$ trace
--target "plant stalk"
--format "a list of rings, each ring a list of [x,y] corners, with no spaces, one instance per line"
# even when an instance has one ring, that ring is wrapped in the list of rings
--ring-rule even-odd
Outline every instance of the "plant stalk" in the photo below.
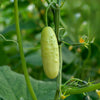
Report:
[[[19,19],[18,15],[19,17],[18,10],[18,0],[14,0],[14,6],[15,10],[14,8],[15,12],[15,20],[16,26],[17,38],[19,49],[20,54],[21,58],[22,67],[23,69],[26,82],[31,95],[33,99],[33,100],[37,100],[36,96],[32,87],[29,77],[26,65],[26,63],[23,50],[22,41],[20,31],[19,23]]]
[[[59,61],[59,81],[58,79],[59,83],[59,88],[60,92],[59,90],[60,94],[61,97],[61,90],[62,78],[62,45],[59,45],[59,58],[60,56]]]
[[[59,46],[59,73],[57,79],[57,88],[55,96],[55,100],[60,100],[61,92],[62,76],[62,51],[61,44],[59,44],[59,31],[60,17],[60,9],[58,5],[55,6],[57,6],[54,12],[54,19],[55,27],[55,31],[57,39]],[[58,2],[57,2],[58,4],[60,3]]]
[[[81,94],[81,93],[93,91],[97,89],[100,89],[100,83],[96,83],[98,84],[93,84],[87,87],[79,88],[67,88],[66,94]]]
[[[60,8],[57,6],[56,10],[55,8],[54,17],[55,29],[55,31],[56,35],[58,43],[59,43],[59,26],[60,14]]]

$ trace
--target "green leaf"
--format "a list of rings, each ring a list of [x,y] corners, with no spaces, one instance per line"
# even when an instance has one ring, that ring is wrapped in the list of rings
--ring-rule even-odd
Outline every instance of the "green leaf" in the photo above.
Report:
[[[34,66],[42,66],[42,62],[41,55],[40,51],[36,51],[36,52],[29,54],[26,58],[26,62]]]
[[[62,56],[64,62],[68,64],[70,64],[75,58],[75,54],[70,51],[65,47],[63,47],[62,50],[62,54],[63,58]]]
[[[0,98],[2,98],[4,100],[32,100],[32,99],[28,90],[25,80],[24,76],[15,72],[11,71],[11,69],[7,66],[1,66],[0,69]],[[33,79],[30,77],[32,85],[36,94],[38,100],[54,100],[54,96],[56,91],[56,83],[54,82],[46,82],[40,81]]]
[[[20,28],[21,30],[25,29],[23,30],[33,29],[33,26],[35,30],[36,26],[36,25],[34,21],[30,20],[25,22],[20,22]],[[4,29],[1,33],[2,34],[3,34],[14,31],[15,32],[16,31],[15,24],[13,24],[9,26]]]

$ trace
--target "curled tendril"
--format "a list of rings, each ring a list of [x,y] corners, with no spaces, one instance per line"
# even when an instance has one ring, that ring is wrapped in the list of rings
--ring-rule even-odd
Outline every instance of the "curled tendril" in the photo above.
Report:
[[[18,45],[17,41],[14,40],[6,39],[1,33],[0,36],[4,41],[10,42],[14,42],[13,43],[17,44],[17,47]]]
[[[88,82],[75,78],[73,78],[69,80],[62,86],[66,86],[67,84],[67,86],[78,87],[82,87],[87,86],[91,84],[92,84],[92,82]]]

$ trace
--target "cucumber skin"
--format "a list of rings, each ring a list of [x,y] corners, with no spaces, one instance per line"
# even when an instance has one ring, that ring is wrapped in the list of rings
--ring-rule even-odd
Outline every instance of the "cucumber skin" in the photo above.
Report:
[[[52,28],[50,27],[45,27],[42,32],[41,35],[41,49],[42,57],[43,67],[44,71],[48,78],[53,79],[57,77],[59,70],[59,50],[56,36]]]

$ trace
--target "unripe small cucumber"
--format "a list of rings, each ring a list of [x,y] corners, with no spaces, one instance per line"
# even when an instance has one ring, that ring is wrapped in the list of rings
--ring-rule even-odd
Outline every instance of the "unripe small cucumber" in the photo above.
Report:
[[[50,27],[45,27],[42,32],[41,35],[41,48],[42,58],[44,71],[48,78],[53,79],[57,77],[59,70],[59,52],[57,40],[56,36],[52,28]]]

